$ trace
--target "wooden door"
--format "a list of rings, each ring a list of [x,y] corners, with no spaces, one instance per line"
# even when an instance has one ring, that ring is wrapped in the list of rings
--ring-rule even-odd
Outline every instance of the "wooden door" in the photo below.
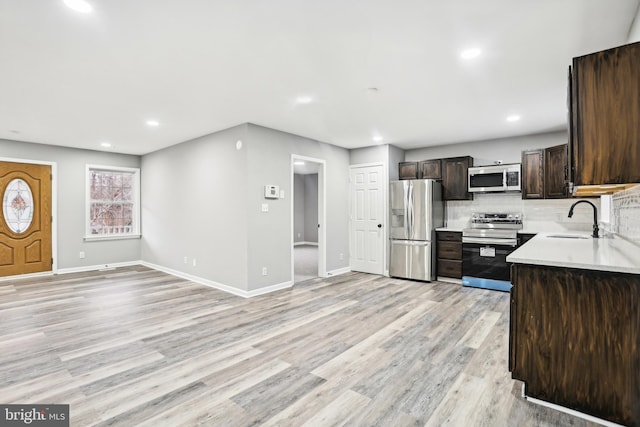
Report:
[[[386,242],[383,226],[385,210],[385,203],[384,192],[385,186],[383,170],[382,166],[370,166],[364,167],[352,168],[350,173],[351,189],[351,250],[350,265],[352,270],[382,275],[384,271],[384,246]]]
[[[48,271],[52,271],[52,240],[51,167],[46,165],[6,162],[0,162],[0,194],[2,198],[2,208],[0,212],[0,276],[7,276]]]

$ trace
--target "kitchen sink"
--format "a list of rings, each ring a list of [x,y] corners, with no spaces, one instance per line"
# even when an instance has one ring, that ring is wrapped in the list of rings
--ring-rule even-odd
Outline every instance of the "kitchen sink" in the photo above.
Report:
[[[545,237],[552,238],[556,238],[575,239],[587,239],[591,238],[591,236],[583,235],[561,234],[552,234]]]

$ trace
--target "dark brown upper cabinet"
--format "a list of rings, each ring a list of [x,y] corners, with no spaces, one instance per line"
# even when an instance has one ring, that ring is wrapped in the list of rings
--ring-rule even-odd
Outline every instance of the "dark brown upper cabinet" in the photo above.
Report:
[[[442,174],[443,196],[443,200],[473,200],[473,194],[468,192],[468,168],[473,166],[473,158],[469,156],[459,157],[442,159]]]
[[[544,149],[537,149],[535,150],[527,150],[522,152],[522,157],[521,161],[522,165],[522,199],[544,199]]]
[[[640,181],[640,41],[584,56],[573,58],[569,91],[571,99],[570,148],[571,177],[575,185],[590,185],[632,183]]]
[[[418,162],[399,162],[399,179],[403,180],[410,179],[418,179]]]
[[[557,198],[566,198],[568,193],[568,148],[567,144],[564,144],[544,149],[544,195],[546,199]]]
[[[536,199],[563,198],[567,197],[567,143],[544,149],[527,150],[522,152],[522,199]]]
[[[434,159],[430,160],[420,161],[418,164],[418,169],[420,177],[424,179],[434,179],[438,180],[442,179],[441,159]]]

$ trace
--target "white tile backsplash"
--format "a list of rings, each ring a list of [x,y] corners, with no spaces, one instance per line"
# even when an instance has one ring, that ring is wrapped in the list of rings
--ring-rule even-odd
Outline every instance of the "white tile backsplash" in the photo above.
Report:
[[[447,201],[445,214],[446,220],[445,226],[451,228],[464,228],[469,226],[470,217],[473,212],[522,212],[524,230],[534,232],[551,231],[581,231],[591,232],[593,224],[593,211],[591,207],[585,204],[578,205],[574,210],[573,218],[568,218],[569,207],[579,199],[522,200],[521,193],[476,193],[472,201]],[[600,211],[600,198],[588,198],[593,203]]]
[[[640,185],[636,185],[635,187],[613,194],[611,198],[611,231],[625,238],[633,240],[640,240]]]

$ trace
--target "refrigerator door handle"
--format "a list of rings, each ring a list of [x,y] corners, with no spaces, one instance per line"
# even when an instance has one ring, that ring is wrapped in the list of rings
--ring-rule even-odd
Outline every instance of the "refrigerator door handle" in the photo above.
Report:
[[[408,197],[407,207],[408,215],[407,213],[408,231],[408,236],[410,239],[413,238],[414,222],[413,214],[414,216],[413,207],[413,183],[409,180]]]
[[[392,245],[409,246],[426,246],[430,244],[432,242],[428,241],[422,241],[408,240],[404,240],[392,239],[391,242]]]

